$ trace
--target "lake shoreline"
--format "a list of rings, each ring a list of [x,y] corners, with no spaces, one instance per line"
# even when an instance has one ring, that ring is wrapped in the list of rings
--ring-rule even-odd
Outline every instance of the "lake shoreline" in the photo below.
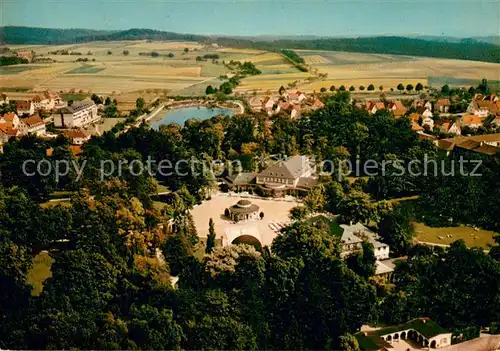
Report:
[[[195,108],[218,109],[224,109],[231,110],[233,115],[241,112],[239,107],[233,107],[223,103],[214,103],[211,101],[202,101],[196,100],[194,101],[183,101],[175,102],[171,104],[165,105],[162,111],[163,113],[159,113],[149,120],[148,119],[148,124],[151,125],[163,119],[167,115],[169,111],[173,111],[186,108]]]
[[[173,108],[163,109],[161,114],[159,113],[148,121],[148,124],[154,129],[158,129],[160,125],[165,125],[171,123],[176,123],[183,126],[186,121],[192,118],[202,120],[208,119],[220,114],[233,116],[233,110],[225,107],[216,107],[204,105],[183,105]]]

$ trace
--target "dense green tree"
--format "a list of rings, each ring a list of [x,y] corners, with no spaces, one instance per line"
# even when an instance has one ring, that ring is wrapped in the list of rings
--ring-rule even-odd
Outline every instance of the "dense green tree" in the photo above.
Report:
[[[417,84],[415,88],[416,91],[419,92],[422,90],[423,90],[423,86],[420,82],[418,83]]]
[[[372,84],[370,84],[367,89],[369,91],[374,91],[375,89],[374,85]]]
[[[441,89],[441,93],[447,95],[450,93],[450,87],[446,84],[444,85],[443,85]]]
[[[401,92],[405,89],[403,84],[401,83],[399,83],[397,87],[397,89]]]
[[[360,350],[359,345],[357,340],[352,334],[346,333],[346,334],[340,337],[340,349],[343,351],[358,351]]]
[[[205,253],[210,254],[215,246],[216,235],[214,226],[214,222],[212,218],[210,218],[209,223],[209,232],[207,238]]]
[[[409,84],[406,86],[406,90],[409,92],[411,92],[414,88],[415,87],[411,84]]]

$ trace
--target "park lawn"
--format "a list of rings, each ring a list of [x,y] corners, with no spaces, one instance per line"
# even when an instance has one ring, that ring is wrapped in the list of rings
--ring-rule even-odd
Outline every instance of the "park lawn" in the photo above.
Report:
[[[41,252],[33,258],[33,267],[28,271],[27,278],[27,282],[33,286],[32,295],[35,296],[39,296],[43,289],[43,282],[48,278],[52,277],[51,266],[54,260],[47,252]]]
[[[494,236],[499,235],[499,234],[492,231],[484,230],[481,229],[477,231],[470,227],[465,226],[451,227],[438,227],[436,228],[427,226],[422,223],[415,223],[415,236],[418,241],[427,242],[445,245],[448,245],[455,241],[462,239],[468,247],[480,247],[484,249],[489,249],[490,245],[494,245]],[[452,235],[450,237],[446,235]]]

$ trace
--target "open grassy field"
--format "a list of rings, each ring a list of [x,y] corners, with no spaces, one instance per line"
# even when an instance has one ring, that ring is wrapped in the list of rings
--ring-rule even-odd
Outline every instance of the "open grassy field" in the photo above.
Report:
[[[468,247],[480,247],[485,249],[489,249],[489,246],[494,244],[493,236],[500,235],[492,231],[482,230],[475,231],[472,227],[465,226],[436,228],[427,226],[422,223],[415,223],[415,233],[417,241],[446,245],[450,244],[455,241],[463,239]]]
[[[51,265],[54,260],[47,252],[42,252],[34,257],[33,262],[33,266],[28,273],[27,278],[28,283],[33,286],[32,295],[37,296],[42,292],[43,288],[43,282],[48,278],[52,276],[51,269]]]

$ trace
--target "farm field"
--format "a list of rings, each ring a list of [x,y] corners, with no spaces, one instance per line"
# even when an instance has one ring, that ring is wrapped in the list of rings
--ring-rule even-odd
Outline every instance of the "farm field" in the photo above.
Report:
[[[248,59],[268,54],[258,50],[251,50],[213,47],[194,42],[174,42],[121,41],[119,42],[97,42],[57,46],[51,45],[9,46],[14,49],[32,49],[38,56],[54,59],[54,63],[20,65],[1,69],[2,81],[2,89],[28,88],[32,91],[39,91],[47,89],[63,93],[78,92],[104,94],[120,94],[149,89],[172,95],[182,92],[199,94],[204,92],[208,82],[214,83],[217,78],[230,72],[221,61]],[[219,59],[210,59],[200,60],[196,58],[209,54],[218,55]],[[69,54],[65,55],[54,53],[65,49]],[[159,57],[152,57],[151,52],[157,52]],[[87,62],[76,62],[77,59],[87,59]],[[189,89],[192,85],[195,89]]]
[[[375,85],[374,96],[380,94],[379,87],[388,92],[399,84],[421,84],[440,87],[445,84],[470,86],[478,83],[483,77],[493,82],[498,82],[500,75],[500,64],[470,61],[390,55],[351,53],[330,51],[296,50],[312,68],[314,72],[301,72],[294,67],[279,53],[259,50],[206,46],[196,42],[181,42],[120,41],[116,42],[97,42],[54,46],[50,45],[17,45],[10,48],[34,50],[39,56],[52,58],[56,63],[32,64],[0,68],[2,92],[21,88],[33,91],[50,90],[66,93],[90,93],[118,95],[147,90],[154,91],[159,95],[203,95],[208,85],[217,86],[223,82],[218,78],[230,72],[222,61],[253,62],[262,74],[245,78],[234,91],[239,94],[274,92],[280,87],[294,83],[297,88],[306,92],[318,91],[322,88],[339,87],[343,84],[347,89],[352,85],[358,90],[359,86]],[[54,51],[66,50],[80,55],[53,55]],[[205,55],[218,55],[218,59],[198,60]],[[153,51],[158,53],[159,57],[150,57]],[[88,59],[88,62],[74,62],[79,59]],[[318,78],[319,73],[326,74],[326,78]]]
[[[471,61],[390,55],[352,53],[329,51],[310,51],[296,50],[298,54],[319,73],[324,73],[328,75],[326,79],[318,80],[300,86],[301,91],[318,91],[323,87],[328,88],[333,85],[337,86],[344,85],[347,89],[352,85],[357,88],[361,85],[367,86],[371,84],[375,85],[377,92],[379,86],[383,86],[385,91],[396,88],[399,83],[415,85],[419,82],[425,85],[440,87],[445,84],[470,86],[476,84],[484,77],[490,80],[497,80],[500,75],[500,64]]]

